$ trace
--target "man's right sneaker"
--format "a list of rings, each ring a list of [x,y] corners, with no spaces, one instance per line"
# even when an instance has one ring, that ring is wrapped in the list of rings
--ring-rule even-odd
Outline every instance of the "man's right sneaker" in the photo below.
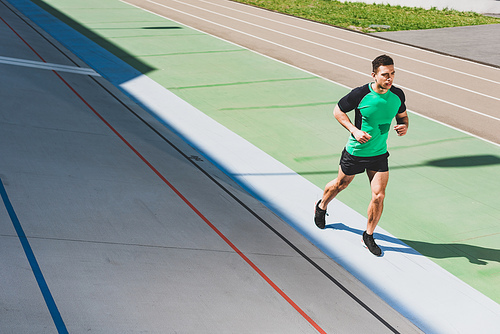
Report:
[[[325,229],[326,221],[325,217],[327,214],[326,210],[323,210],[319,208],[319,204],[321,203],[321,199],[316,203],[315,210],[314,221],[318,228],[323,229]]]
[[[376,256],[381,256],[382,254],[382,252],[380,248],[375,242],[373,236],[374,235],[369,235],[365,230],[363,234],[362,241],[363,245],[373,254]]]

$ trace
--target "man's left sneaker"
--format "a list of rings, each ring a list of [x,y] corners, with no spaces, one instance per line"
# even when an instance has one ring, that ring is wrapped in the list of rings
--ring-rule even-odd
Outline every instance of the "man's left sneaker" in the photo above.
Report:
[[[315,212],[314,219],[316,226],[321,229],[325,229],[326,221],[325,217],[327,214],[326,210],[323,210],[319,208],[319,204],[321,203],[321,198],[316,204],[315,208]]]
[[[374,235],[370,235],[365,231],[364,231],[362,239],[362,242],[365,247],[366,248],[373,254],[376,256],[381,256],[382,254],[382,252],[380,248],[375,242],[373,236]]]

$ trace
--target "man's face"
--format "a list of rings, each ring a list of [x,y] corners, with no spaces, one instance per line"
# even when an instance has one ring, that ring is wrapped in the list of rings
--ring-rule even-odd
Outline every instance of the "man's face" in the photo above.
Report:
[[[372,77],[374,78],[375,82],[380,89],[386,90],[390,89],[393,83],[394,78],[395,74],[394,65],[383,65],[378,68],[378,69],[376,73],[372,73]]]

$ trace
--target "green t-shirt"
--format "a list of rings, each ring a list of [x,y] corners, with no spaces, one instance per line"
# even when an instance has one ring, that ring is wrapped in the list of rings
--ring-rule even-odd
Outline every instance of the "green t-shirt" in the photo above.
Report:
[[[355,120],[354,125],[359,129],[368,133],[372,137],[369,141],[363,144],[358,142],[353,135],[350,136],[346,146],[347,152],[355,156],[368,157],[381,155],[387,153],[387,139],[393,118],[398,114],[406,111],[405,100],[405,96],[402,90],[393,86],[384,94],[376,93],[372,88],[370,83],[354,89],[350,93],[343,97],[338,103],[340,110],[345,113],[355,109]]]

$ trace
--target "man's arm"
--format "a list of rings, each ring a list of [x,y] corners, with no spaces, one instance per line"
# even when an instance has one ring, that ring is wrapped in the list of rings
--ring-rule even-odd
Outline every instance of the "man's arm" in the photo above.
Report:
[[[407,132],[409,124],[409,121],[408,116],[406,111],[402,112],[404,113],[399,113],[396,115],[396,119],[397,125],[394,126],[394,130],[397,132],[398,136],[404,136]]]
[[[350,120],[346,113],[342,112],[337,104],[334,109],[334,115],[338,122],[348,130],[355,138],[358,142],[362,143],[366,143],[371,137],[369,134],[355,127]]]

